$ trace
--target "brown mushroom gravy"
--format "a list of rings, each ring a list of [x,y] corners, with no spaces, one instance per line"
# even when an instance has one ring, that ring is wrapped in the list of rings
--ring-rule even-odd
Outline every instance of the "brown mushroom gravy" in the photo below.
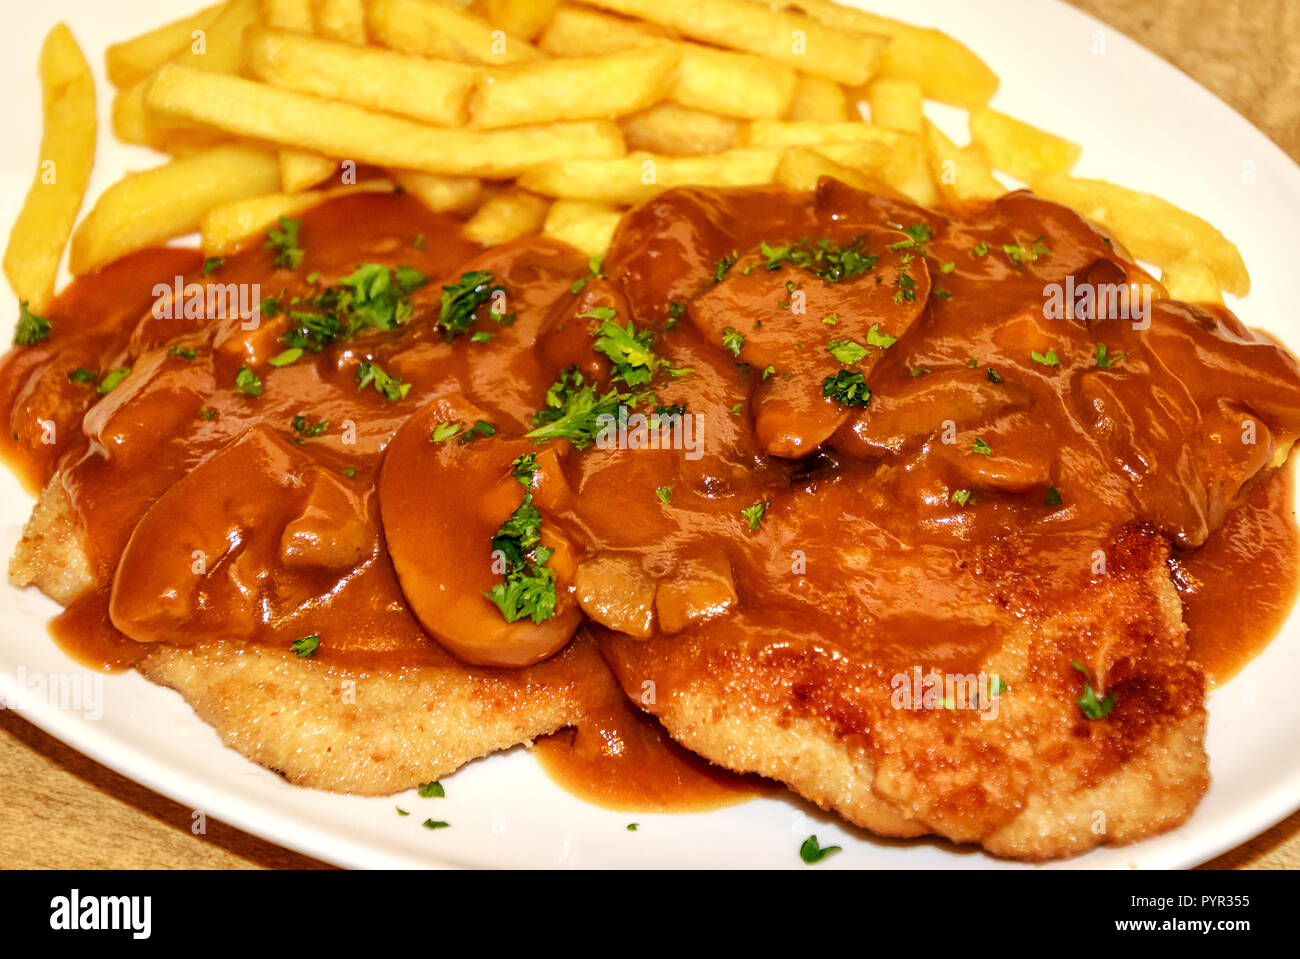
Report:
[[[72,656],[107,669],[127,668],[155,644],[223,640],[289,651],[302,636],[320,637],[314,659],[367,670],[451,664],[584,690],[592,721],[542,744],[544,762],[562,784],[597,801],[629,808],[695,808],[748,796],[758,787],[687,754],[630,704],[596,651],[600,644],[676,635],[669,654],[689,669],[695,628],[744,630],[750,621],[884,669],[975,664],[997,638],[971,618],[970,556],[1012,534],[1043,570],[1078,570],[1125,525],[1138,524],[1170,536],[1194,655],[1214,679],[1230,676],[1276,633],[1296,594],[1297,548],[1288,452],[1300,429],[1300,369],[1287,351],[1222,308],[1176,303],[1107,236],[1073,211],[1022,192],[951,217],[826,180],[812,195],[770,189],[668,191],[627,214],[603,263],[537,236],[484,250],[407,195],[362,194],[329,201],[302,216],[293,258],[259,240],[218,264],[189,249],[146,250],[76,280],[51,309],[49,338],[9,352],[0,381],[9,420],[3,453],[32,491],[59,472],[84,531],[95,585],[54,620],[51,632]],[[208,289],[258,293],[259,317],[212,310]]]

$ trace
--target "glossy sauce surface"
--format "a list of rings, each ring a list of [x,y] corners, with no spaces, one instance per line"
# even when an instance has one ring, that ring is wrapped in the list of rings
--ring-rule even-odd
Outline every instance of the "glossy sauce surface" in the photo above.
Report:
[[[221,639],[286,650],[301,635],[320,635],[319,659],[367,669],[448,666],[582,688],[589,721],[538,746],[544,763],[567,788],[622,809],[700,808],[753,794],[754,784],[707,768],[632,709],[597,656],[560,650],[586,616],[633,637],[682,636],[671,654],[689,672],[697,630],[815,643],[886,673],[924,663],[969,670],[1000,640],[995,625],[972,604],[971,554],[1012,538],[1046,570],[1074,568],[1128,523],[1160,530],[1180,546],[1172,564],[1196,654],[1214,677],[1227,677],[1271,639],[1296,595],[1297,543],[1289,479],[1271,464],[1300,432],[1300,374],[1291,356],[1226,313],[1173,303],[1093,227],[1066,209],[1018,193],[959,220],[827,183],[811,197],[768,191],[672,191],[628,215],[597,278],[576,251],[536,237],[484,252],[409,197],[365,195],[335,200],[303,216],[301,267],[279,270],[257,242],[204,278],[198,253],[165,249],[140,254],[76,282],[53,309],[51,339],[10,353],[0,374],[5,456],[33,490],[59,471],[84,528],[96,586],[54,621],[53,634],[73,656],[113,669],[128,666],[155,644]],[[591,341],[602,308],[655,333],[655,351],[689,374],[654,379],[655,403],[691,412],[703,439],[698,459],[678,449],[577,449],[561,439],[538,447],[523,437],[560,371],[575,367],[604,391],[611,371]],[[290,322],[282,314],[246,331],[236,317],[152,318],[155,283],[259,284],[261,297],[310,297],[364,263],[411,267],[430,277],[401,328],[344,339],[285,367],[270,366]],[[506,623],[480,592],[496,583],[489,542],[524,494],[509,465],[529,449],[540,454],[532,488],[558,583],[558,615],[543,623]],[[1044,285],[1065,281],[1150,284],[1156,292],[1149,329],[1125,321],[1045,319]],[[449,339],[436,326],[440,286],[482,269],[506,289],[510,326],[478,310],[473,327],[491,340]],[[878,258],[871,269],[834,285],[788,263],[772,271],[759,243],[783,244],[823,238]],[[860,369],[873,392],[869,407],[844,407],[822,396],[822,381],[842,369]],[[357,363],[374,362],[411,387],[396,403],[357,385]],[[497,433],[469,444],[427,442],[437,425],[485,420]],[[105,398],[67,373],[128,367],[132,373]],[[864,343],[897,337],[847,365],[827,352],[827,339]],[[255,399],[233,388],[245,363],[263,383]],[[1039,241],[1051,251],[1017,264],[1003,248],[1032,249]],[[291,426],[296,415],[330,427],[309,438]],[[1110,370],[1095,362],[1097,343],[1124,359]],[[722,345],[727,329],[745,335],[737,354]],[[41,420],[55,422],[56,444],[41,443]],[[741,510],[768,503],[756,529]],[[1254,422],[1254,443],[1239,442],[1243,420]]]

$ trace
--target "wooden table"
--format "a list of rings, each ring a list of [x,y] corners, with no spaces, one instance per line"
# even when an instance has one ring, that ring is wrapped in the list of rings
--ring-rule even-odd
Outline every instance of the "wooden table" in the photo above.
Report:
[[[191,811],[132,782],[59,743],[9,711],[0,711],[0,780],[5,786],[0,815],[0,866],[13,867],[147,868],[152,867],[229,868],[326,868],[318,862],[209,819],[205,836],[191,835]],[[1300,57],[1300,4],[1287,0],[1072,0],[1075,4],[1135,38],[1185,71],[1236,108],[1292,156],[1300,160]],[[1300,812],[1273,829],[1206,865],[1219,868],[1300,868]]]

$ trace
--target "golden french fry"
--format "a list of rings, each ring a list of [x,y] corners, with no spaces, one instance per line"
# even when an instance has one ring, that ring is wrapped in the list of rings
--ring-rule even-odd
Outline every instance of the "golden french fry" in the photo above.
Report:
[[[949,205],[954,207],[997,198],[1007,192],[994,175],[984,150],[976,144],[961,149],[929,120],[924,123],[924,135],[930,163],[932,176],[940,194]]]
[[[519,176],[519,184],[533,192],[561,198],[584,200],[619,205],[631,205],[670,188],[689,185],[708,186],[745,186],[771,183],[781,154],[776,150],[738,149],[720,154],[702,157],[674,157],[639,154],[613,159],[584,159],[538,165]]]
[[[146,107],[160,116],[218,128],[239,136],[322,153],[339,154],[357,162],[437,173],[508,179],[539,163],[578,157],[613,157],[624,153],[621,131],[612,121],[587,121],[483,131],[436,128],[348,104],[329,101],[243,79],[204,73],[167,64],[155,74],[145,95]]]
[[[615,54],[541,61],[488,70],[483,75],[470,106],[471,125],[481,129],[499,128],[537,123],[621,116],[641,110],[663,100],[673,81],[679,53],[670,44],[662,44]]]
[[[501,65],[538,59],[541,55],[527,41],[496,29],[484,19],[457,7],[430,0],[368,0],[367,20],[373,39],[385,46],[407,53],[478,64]]]
[[[617,52],[651,42],[669,39],[670,33],[657,25],[616,17],[583,7],[565,5],[559,8],[538,41],[539,48],[546,54],[556,57],[590,56]]]
[[[314,32],[321,37],[341,42],[356,44],[365,44],[367,39],[365,24],[365,14],[363,0],[311,0],[310,5]]]
[[[862,169],[837,162],[824,154],[805,147],[787,149],[782,156],[776,171],[776,182],[795,191],[809,191],[815,189],[822,177],[832,177],[856,188],[881,192],[881,184]]]
[[[464,213],[476,208],[484,193],[481,181],[472,177],[460,177],[409,171],[395,171],[395,177],[402,189],[414,196],[428,208],[436,212]]]
[[[268,27],[310,34],[314,29],[314,25],[310,0],[261,0],[261,22]]]
[[[876,125],[854,120],[836,123],[755,120],[741,131],[741,146],[780,148],[836,143],[848,143],[866,141],[896,146],[906,143],[908,134]]]
[[[867,88],[866,93],[872,123],[892,129],[918,134],[923,131],[923,97],[921,87],[911,80],[884,77],[875,79]]]
[[[1208,222],[1156,196],[1098,180],[1073,178],[1059,174],[1040,174],[1030,182],[1039,195],[1071,207],[1111,229],[1133,256],[1163,267],[1183,261],[1191,252],[1197,255],[1212,269],[1220,288],[1236,296],[1246,296],[1250,289],[1250,277],[1238,248]]]
[[[39,69],[42,91],[44,126],[37,171],[22,208],[14,224],[3,259],[4,272],[18,299],[40,314],[53,298],[59,264],[84,197],[94,158],[97,132],[94,85],[90,68],[67,27],[59,23],[46,37],[40,52]]]
[[[77,276],[136,251],[198,230],[204,214],[214,206],[275,191],[279,184],[279,166],[274,154],[247,145],[224,145],[143,172],[130,174],[106,190],[73,235],[70,256],[70,269]]]
[[[486,246],[504,243],[517,238],[539,232],[545,222],[551,201],[546,198],[512,186],[485,202],[464,226],[465,235],[472,240]]]
[[[902,196],[921,206],[932,207],[938,203],[938,193],[931,175],[926,151],[920,137],[909,134],[897,133],[898,139],[892,143],[866,140],[835,143],[813,143],[808,147],[843,165],[861,170]]]
[[[339,167],[338,161],[315,153],[290,149],[282,149],[278,154],[280,170],[281,190],[286,193],[297,193],[318,185],[333,175]]]
[[[542,231],[545,236],[567,243],[591,257],[601,256],[606,252],[624,213],[617,208],[609,205],[584,201],[560,199],[552,204]]]
[[[1171,298],[1182,302],[1223,305],[1223,301],[1218,280],[1211,266],[1194,251],[1189,251],[1186,255],[1163,266],[1161,282]]]
[[[458,126],[466,122],[466,103],[477,79],[476,69],[461,63],[434,60],[387,50],[320,39],[290,32],[256,28],[246,31],[243,52],[244,74],[278,87],[418,119],[435,125]]]
[[[664,103],[637,114],[623,118],[621,124],[628,149],[678,156],[697,156],[723,152],[732,149],[738,144],[739,122],[734,118],[692,109],[673,103]]]
[[[507,33],[530,41],[537,37],[548,25],[556,14],[560,0],[485,0],[485,19],[493,26],[503,30]]]
[[[1066,174],[1072,169],[1082,152],[1079,145],[987,107],[980,107],[970,111],[971,140],[984,148],[995,167],[1027,183],[1037,174]]]
[[[861,85],[872,77],[889,41],[888,37],[875,33],[828,27],[817,20],[801,14],[775,10],[741,0],[592,0],[592,5],[668,27],[688,37],[727,48],[748,51],[814,75],[853,85]]]
[[[217,3],[189,16],[166,24],[129,40],[110,45],[105,52],[106,69],[109,80],[115,86],[121,88],[130,86],[142,80],[164,63],[172,59],[195,42],[195,31],[206,30],[222,12],[225,3]]]
[[[802,122],[838,123],[847,121],[855,117],[844,88],[830,80],[799,73],[790,105],[784,118],[791,121]]]
[[[201,36],[189,44],[168,62],[180,64],[209,72],[229,74],[237,73],[240,66],[240,54],[243,33],[246,28],[259,23],[259,0],[227,0],[217,16],[209,26],[201,31]]]
[[[679,55],[676,79],[668,98],[682,105],[722,115],[746,118],[778,118],[788,111],[797,82],[795,70],[759,56],[712,48],[698,43],[672,42]],[[544,52],[557,57],[582,57],[613,53],[633,48],[667,43],[664,31],[651,24],[627,20],[583,8],[562,7],[540,41]]]
[[[212,207],[203,216],[200,225],[201,249],[208,255],[217,256],[235,253],[242,243],[250,237],[265,232],[267,228],[277,223],[280,217],[294,218],[323,201],[360,192],[394,192],[395,184],[388,180],[373,180],[353,185],[338,187],[324,191],[292,193],[276,193],[239,200]]]
[[[147,146],[159,151],[177,155],[189,153],[199,149],[206,149],[230,138],[218,131],[185,129],[163,123],[145,110],[144,95],[147,85],[147,80],[116,92],[111,105],[111,124],[114,135],[123,142]]]
[[[765,6],[802,11],[829,27],[887,36],[891,40],[880,59],[877,72],[879,76],[911,80],[920,85],[927,98],[959,106],[971,108],[987,103],[998,89],[998,78],[984,62],[965,46],[941,31],[915,26],[826,0],[750,0]]]

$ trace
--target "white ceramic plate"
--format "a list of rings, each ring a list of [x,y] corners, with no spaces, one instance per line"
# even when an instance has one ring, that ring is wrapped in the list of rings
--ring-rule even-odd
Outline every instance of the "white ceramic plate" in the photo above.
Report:
[[[33,723],[92,758],[196,810],[304,853],[346,866],[798,866],[797,846],[810,832],[845,849],[818,868],[877,867],[1024,868],[934,841],[879,841],[793,799],[765,799],[712,813],[670,816],[618,813],[585,804],[554,786],[522,749],[475,762],[446,781],[446,799],[361,799],[296,788],[225,748],[175,693],[153,686],[133,673],[102,678],[102,709],[72,709],[32,696],[16,706]],[[1258,130],[1183,74],[1112,29],[1055,0],[857,0],[885,14],[942,27],[971,45],[1003,78],[995,105],[1086,145],[1079,172],[1155,192],[1207,218],[1239,244],[1254,277],[1254,293],[1235,307],[1244,320],[1300,347],[1300,325],[1294,309],[1294,251],[1300,248],[1300,170]],[[1144,844],[1096,851],[1067,863],[1077,867],[1185,867],[1204,861],[1268,828],[1300,805],[1299,698],[1294,693],[1300,666],[1300,618],[1293,616],[1267,651],[1210,698],[1209,752],[1215,782],[1188,824]],[[49,0],[8,6],[0,42],[0,77],[6,90],[5,135],[0,142],[0,226],[12,224],[34,169],[40,125],[36,56],[43,35],[58,18],[68,23],[99,73],[101,139],[92,196],[124,172],[158,162],[149,152],[108,142],[109,87],[101,74],[104,46],[197,8],[199,0]],[[44,629],[56,606],[36,594],[0,587],[0,692],[8,703],[35,677],[71,679],[91,691],[95,682],[58,651]],[[8,556],[31,506],[28,498],[7,472],[0,471],[0,554]],[[430,831],[420,827],[426,816],[449,821],[453,828]],[[0,316],[17,316],[8,290],[0,296]],[[399,818],[395,803],[412,812]]]

